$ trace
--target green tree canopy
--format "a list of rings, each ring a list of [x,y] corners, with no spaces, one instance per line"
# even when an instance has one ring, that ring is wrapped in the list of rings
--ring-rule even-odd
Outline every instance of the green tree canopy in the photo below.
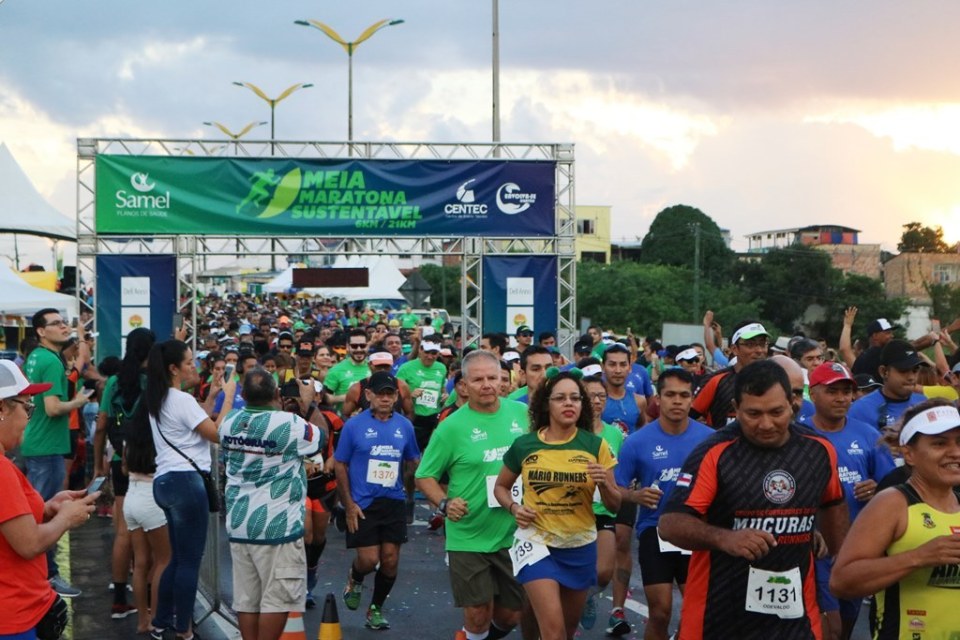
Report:
[[[433,307],[444,308],[452,315],[459,315],[461,304],[461,270],[459,266],[442,266],[431,264],[424,264],[419,269],[420,274],[429,284],[432,290],[430,297],[430,303]]]
[[[932,227],[923,226],[920,222],[911,222],[903,225],[904,230],[897,246],[898,251],[910,253],[945,253],[952,249],[943,239],[943,231],[940,226]]]
[[[825,296],[820,303],[826,308],[824,320],[816,325],[814,329],[815,337],[822,338],[832,345],[837,345],[843,325],[843,318],[846,308],[854,305],[859,309],[853,326],[852,335],[853,339],[866,338],[866,328],[869,323],[878,318],[886,318],[892,321],[903,316],[909,301],[905,298],[896,298],[888,299],[885,294],[883,283],[879,280],[856,274],[847,274],[838,279],[830,296]]]
[[[657,214],[641,244],[641,263],[683,267],[692,270],[694,263],[696,226],[699,225],[701,274],[706,281],[717,283],[728,279],[735,261],[735,254],[727,245],[720,228],[712,219],[697,208],[685,205],[677,205],[666,208]]]

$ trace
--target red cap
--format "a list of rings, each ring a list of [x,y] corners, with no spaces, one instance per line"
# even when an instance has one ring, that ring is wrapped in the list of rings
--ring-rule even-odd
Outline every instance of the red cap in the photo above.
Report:
[[[849,381],[856,387],[856,382],[848,369],[842,364],[835,362],[825,362],[818,366],[809,376],[809,386],[812,387],[819,385],[830,385],[840,381]]]

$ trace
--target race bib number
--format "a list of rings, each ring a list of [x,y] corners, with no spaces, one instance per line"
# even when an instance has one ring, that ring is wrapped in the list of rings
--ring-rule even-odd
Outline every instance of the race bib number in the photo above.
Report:
[[[386,487],[392,487],[396,485],[399,477],[399,461],[388,461],[373,459],[369,459],[366,480],[370,484],[374,484]]]
[[[658,528],[657,530],[657,535],[660,552],[665,553],[674,552],[674,553],[678,552],[684,555],[692,555],[692,551],[680,548],[665,540],[660,536]]]
[[[494,488],[497,476],[486,476],[486,482],[488,503],[488,507],[493,508],[502,508],[498,501],[494,498]],[[511,488],[511,494],[512,498],[515,503],[521,503],[523,494],[522,477],[519,476]]]
[[[549,556],[549,549],[541,543],[515,538],[514,542],[509,552],[513,567],[513,573],[515,577],[525,567],[536,563]]]
[[[433,390],[423,389],[421,395],[416,398],[416,403],[417,405],[429,408],[437,408],[439,401],[439,391]]]
[[[747,611],[777,616],[782,619],[793,619],[803,617],[804,611],[801,576],[799,568],[794,568],[787,571],[777,572],[767,571],[750,567],[747,586],[746,603],[745,607]]]

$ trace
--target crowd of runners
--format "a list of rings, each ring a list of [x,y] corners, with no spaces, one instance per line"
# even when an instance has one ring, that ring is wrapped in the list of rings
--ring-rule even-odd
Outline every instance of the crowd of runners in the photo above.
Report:
[[[882,318],[870,320],[866,337],[852,335],[857,308],[849,308],[837,346],[801,335],[774,338],[761,323],[746,319],[725,333],[707,312],[702,341],[678,346],[591,326],[565,354],[553,333],[522,326],[512,335],[489,332],[470,345],[441,316],[336,306],[329,301],[233,296],[199,299],[194,337],[182,326],[171,340],[140,328],[127,336],[124,356],[95,363],[83,321],[74,330],[50,308],[33,317],[38,341],[22,348],[25,379],[52,387],[16,387],[0,400],[0,413],[38,393],[21,442],[3,443],[43,501],[80,501],[92,511],[91,495],[61,491],[105,475],[115,532],[112,560],[113,618],[138,617],[138,632],[163,640],[198,638],[190,623],[210,513],[221,509],[233,563],[233,603],[244,639],[279,639],[289,612],[313,607],[331,520],[356,554],[342,590],[345,607],[357,611],[366,600],[366,627],[389,630],[389,601],[417,498],[432,504],[429,527],[444,534],[452,597],[464,621],[450,636],[470,640],[516,636],[549,640],[643,632],[643,638],[849,638],[863,609],[876,638],[960,638],[960,613],[950,600],[960,584],[960,412],[960,350],[952,340],[960,320],[911,342],[894,337],[898,327]],[[42,564],[43,582],[13,621],[0,622],[0,638],[27,639],[52,599],[79,595],[58,573],[54,558],[32,553],[32,568]],[[0,511],[0,558],[20,553],[14,522],[36,512],[25,500]],[[629,617],[625,605],[636,564],[650,614],[645,621]],[[609,587],[613,609],[598,626],[598,601]],[[2,571],[0,597],[21,588],[16,578]],[[19,479],[12,467],[0,469],[5,492]],[[679,630],[670,623],[681,606]]]

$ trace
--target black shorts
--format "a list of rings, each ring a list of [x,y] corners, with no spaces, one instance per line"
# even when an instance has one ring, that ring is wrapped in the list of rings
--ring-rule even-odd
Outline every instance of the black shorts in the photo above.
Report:
[[[425,450],[429,442],[431,436],[438,424],[439,413],[429,416],[414,416],[412,422],[418,447],[422,455]]]
[[[614,516],[595,514],[596,528],[597,531],[606,531],[615,532],[615,528],[616,520]]]
[[[636,521],[637,519],[638,507],[637,503],[623,501],[620,508],[615,517],[615,523],[619,525],[627,525],[632,528],[635,527]]]
[[[124,497],[127,493],[129,485],[129,477],[123,472],[121,460],[114,460],[110,462],[110,472],[112,485],[113,489],[114,497]]]
[[[675,582],[679,585],[684,585],[687,580],[688,568],[690,556],[675,552],[661,552],[660,550],[656,527],[647,527],[638,537],[638,559],[641,572],[641,580],[643,585],[670,584]]]
[[[358,530],[354,533],[346,532],[345,537],[347,548],[378,546],[383,543],[403,544],[407,542],[407,518],[405,501],[385,498],[374,499],[372,503],[363,509],[364,518],[358,519]]]

